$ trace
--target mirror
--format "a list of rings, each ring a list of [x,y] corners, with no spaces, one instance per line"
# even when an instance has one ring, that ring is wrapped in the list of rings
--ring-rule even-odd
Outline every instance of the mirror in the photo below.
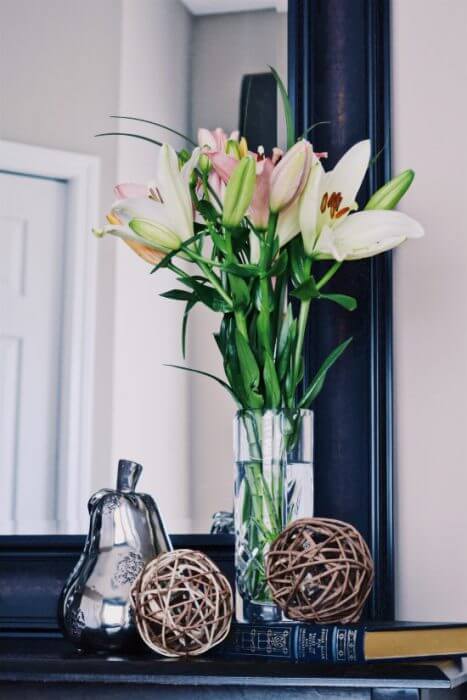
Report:
[[[113,201],[112,186],[120,182],[147,182],[154,178],[158,152],[156,145],[129,136],[92,137],[99,132],[127,132],[185,147],[186,140],[164,129],[116,117],[137,117],[160,122],[196,140],[197,129],[222,127],[227,133],[241,128],[252,149],[284,145],[285,130],[275,84],[267,67],[274,66],[286,82],[287,70],[287,17],[285,0],[142,0],[125,4],[112,1],[53,4],[6,0],[0,6],[0,23],[10,28],[1,42],[14,65],[0,67],[2,91],[0,162],[0,382],[0,534],[74,534],[87,530],[86,500],[97,488],[114,488],[118,458],[124,457],[144,464],[140,488],[155,496],[170,532],[209,532],[213,512],[232,508],[232,419],[235,408],[229,396],[214,382],[164,365],[177,363],[223,376],[221,360],[212,336],[221,319],[197,307],[189,318],[186,358],[180,353],[183,305],[158,296],[175,285],[172,273],[164,270],[150,276],[150,267],[119,241],[109,237],[100,242],[91,237],[91,227],[101,225]]]

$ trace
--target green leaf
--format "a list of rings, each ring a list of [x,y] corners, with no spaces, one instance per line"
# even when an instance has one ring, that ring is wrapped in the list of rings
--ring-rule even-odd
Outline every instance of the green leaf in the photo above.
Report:
[[[191,310],[195,305],[197,303],[195,299],[191,299],[187,303],[185,309],[182,321],[182,352],[183,358],[185,358],[186,352],[186,337],[187,325],[189,314]]]
[[[309,126],[304,132],[301,137],[302,138],[307,138],[308,134],[318,126],[331,124],[331,121],[325,120],[327,121],[322,121],[316,122]]]
[[[221,269],[226,272],[231,273],[239,277],[248,278],[257,277],[260,273],[258,265],[248,264],[240,264],[232,261],[221,266],[220,270]]]
[[[210,373],[203,371],[187,367],[174,364],[165,364],[164,366],[180,369],[186,371],[193,373],[213,379],[215,381],[225,389],[228,391],[237,404],[241,405],[237,397],[231,387],[225,382],[221,379]]]
[[[315,399],[323,387],[326,376],[328,371],[331,367],[343,353],[352,341],[352,336],[334,349],[328,356],[322,364],[308,388],[299,404],[299,408],[307,408]]]
[[[215,246],[225,255],[227,252],[227,247],[226,243],[224,239],[217,231],[212,225],[209,230],[209,234]]]
[[[319,294],[319,299],[326,299],[335,303],[350,311],[354,311],[357,307],[357,300],[353,297],[347,295],[339,294],[332,294]]]
[[[131,120],[156,126],[163,129],[175,134],[187,141],[195,147],[199,144],[196,143],[190,138],[184,134],[164,124],[140,118],[125,116],[114,115],[110,115],[110,118],[123,119],[127,120]]]
[[[294,346],[297,330],[297,321],[295,318],[291,324],[284,344],[282,347],[280,354],[278,354],[277,367],[278,375],[281,382],[285,379],[287,372],[291,365],[292,351]]]
[[[287,138],[287,149],[291,148],[295,142],[295,133],[294,118],[291,104],[285,87],[277,71],[271,66],[269,66],[280,92],[282,100],[286,124]]]
[[[300,285],[291,292],[290,295],[304,301],[319,297],[320,293],[316,285],[314,278],[310,276],[307,280]]]
[[[250,304],[250,291],[247,283],[240,277],[233,275],[229,275],[229,282],[234,302],[234,308],[237,310],[246,310]]]
[[[175,289],[159,294],[161,295],[159,296],[169,299],[183,301],[190,301],[192,298],[192,293],[185,290]]]
[[[238,358],[244,385],[246,391],[255,390],[258,388],[260,379],[260,371],[255,357],[248,343],[248,342],[240,331],[236,328],[235,336]]]
[[[220,215],[215,208],[209,201],[205,200],[199,200],[196,205],[196,208],[205,220],[211,222],[216,222]]]
[[[288,244],[289,252],[289,258],[291,266],[292,278],[293,284],[297,287],[307,280],[310,274],[310,262],[305,253],[301,236],[297,236]]]
[[[279,360],[283,353],[288,340],[290,335],[290,331],[293,321],[292,305],[289,303],[287,307],[287,310],[282,320],[278,339],[277,344],[277,357]]]
[[[180,281],[192,289],[198,298],[197,300],[200,301],[213,310],[217,312],[225,313],[231,311],[231,307],[219,294],[215,289],[204,284],[193,277],[187,276],[176,278]]]
[[[284,273],[287,268],[288,260],[288,255],[286,250],[283,250],[277,259],[276,259],[268,273],[268,276],[279,277]]]
[[[281,392],[278,378],[275,366],[274,361],[271,355],[267,353],[264,358],[263,376],[266,398],[266,407],[268,408],[275,409],[279,407],[281,402]]]

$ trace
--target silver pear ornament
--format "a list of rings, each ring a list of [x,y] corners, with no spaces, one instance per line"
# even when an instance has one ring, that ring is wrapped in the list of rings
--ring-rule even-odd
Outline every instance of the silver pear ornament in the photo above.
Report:
[[[65,585],[60,599],[59,615],[63,631],[72,643],[80,649],[90,651],[130,651],[138,646],[138,638],[130,598],[130,588],[146,563],[162,552],[170,551],[172,547],[155,502],[150,495],[135,492],[136,485],[142,471],[142,466],[132,461],[122,460],[118,464],[117,490],[104,489],[97,492],[89,499],[90,526],[83,553]]]

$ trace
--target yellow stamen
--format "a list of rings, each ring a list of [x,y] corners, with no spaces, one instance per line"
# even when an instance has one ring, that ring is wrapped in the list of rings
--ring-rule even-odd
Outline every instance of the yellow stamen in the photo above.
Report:
[[[108,223],[112,225],[121,225],[122,223],[120,219],[114,214],[112,212],[108,214],[107,214],[106,218],[107,218]]]

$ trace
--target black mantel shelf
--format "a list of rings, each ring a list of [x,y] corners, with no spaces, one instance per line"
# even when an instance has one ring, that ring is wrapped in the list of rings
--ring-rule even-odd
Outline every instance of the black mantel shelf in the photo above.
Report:
[[[61,638],[0,638],[0,689],[11,683],[60,685],[65,690],[68,684],[108,684],[124,686],[166,686],[190,687],[211,686],[222,687],[243,686],[272,689],[279,687],[286,689],[313,688],[379,689],[398,689],[397,697],[401,697],[400,691],[414,689],[453,689],[467,681],[467,661],[446,661],[437,663],[415,664],[388,663],[353,665],[305,665],[263,660],[238,661],[206,656],[192,659],[166,659],[144,652],[134,656],[108,656],[80,654]]]

